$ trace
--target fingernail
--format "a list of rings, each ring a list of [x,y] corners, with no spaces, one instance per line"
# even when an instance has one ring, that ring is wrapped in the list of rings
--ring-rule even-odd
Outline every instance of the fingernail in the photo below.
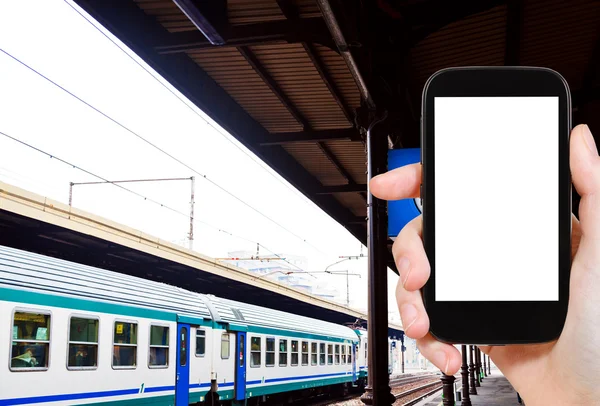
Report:
[[[417,320],[418,312],[416,308],[413,304],[405,304],[401,306],[400,312],[402,320],[405,327],[405,331],[408,331],[409,329],[414,323]]]
[[[405,287],[406,282],[409,276],[411,271],[410,262],[407,257],[401,257],[397,264],[399,274],[402,279],[402,286]]]
[[[443,371],[443,373],[447,375],[449,364],[449,356],[448,358],[445,352],[440,350],[440,351],[435,352],[430,360],[430,361]]]
[[[598,155],[598,153],[595,141],[593,136],[588,126],[587,125],[583,125],[583,127],[584,139],[588,148],[594,155]]]

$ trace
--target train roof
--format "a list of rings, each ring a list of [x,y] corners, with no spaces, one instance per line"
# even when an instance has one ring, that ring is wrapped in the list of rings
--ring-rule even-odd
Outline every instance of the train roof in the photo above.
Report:
[[[269,333],[281,330],[352,340],[357,340],[357,335],[350,328],[332,323],[267,308],[190,291],[174,286],[137,277],[75,263],[3,246],[0,246],[0,287],[10,288],[76,299],[82,299],[107,305],[120,305],[155,311],[147,316],[161,312],[172,315],[173,320],[180,315],[184,321],[188,316],[196,320],[201,319],[211,320],[225,324],[234,329]],[[98,307],[90,310],[102,311]],[[119,309],[113,309],[113,313]]]
[[[216,310],[223,321],[231,325],[240,324],[248,326],[248,330],[261,331],[256,328],[276,329],[280,329],[302,333],[333,337],[357,341],[358,337],[350,328],[332,323],[313,318],[306,317],[271,309],[226,299],[209,296],[211,303]]]
[[[0,286],[19,288],[35,292],[64,296],[81,299],[146,308],[178,314],[187,314],[210,319],[211,315],[207,306],[199,295],[174,286],[71,262],[7,247],[0,245]]]

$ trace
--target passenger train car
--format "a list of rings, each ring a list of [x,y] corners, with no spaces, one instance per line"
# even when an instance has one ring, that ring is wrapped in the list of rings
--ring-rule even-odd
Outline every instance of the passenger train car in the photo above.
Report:
[[[364,386],[366,375],[366,332],[314,319],[189,291],[165,284],[0,246],[0,405],[57,404],[117,404],[187,405],[203,402],[208,391],[215,388],[223,404],[259,404],[273,399],[304,396],[311,392]]]

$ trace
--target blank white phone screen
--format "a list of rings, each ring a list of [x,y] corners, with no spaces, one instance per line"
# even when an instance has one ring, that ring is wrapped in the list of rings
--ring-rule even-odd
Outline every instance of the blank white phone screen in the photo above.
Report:
[[[558,241],[558,171],[559,97],[434,97],[435,228],[435,301],[558,301]]]

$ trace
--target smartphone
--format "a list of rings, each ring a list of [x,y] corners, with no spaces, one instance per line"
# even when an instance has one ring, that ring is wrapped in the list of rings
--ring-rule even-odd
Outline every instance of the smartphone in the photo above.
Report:
[[[557,338],[562,331],[567,311],[571,257],[571,185],[569,165],[569,138],[571,127],[571,100],[568,85],[561,75],[551,69],[532,67],[463,67],[440,70],[430,77],[423,90],[421,137],[423,232],[424,247],[431,266],[431,276],[423,290],[424,303],[430,319],[430,333],[443,342],[499,345],[546,342]]]

